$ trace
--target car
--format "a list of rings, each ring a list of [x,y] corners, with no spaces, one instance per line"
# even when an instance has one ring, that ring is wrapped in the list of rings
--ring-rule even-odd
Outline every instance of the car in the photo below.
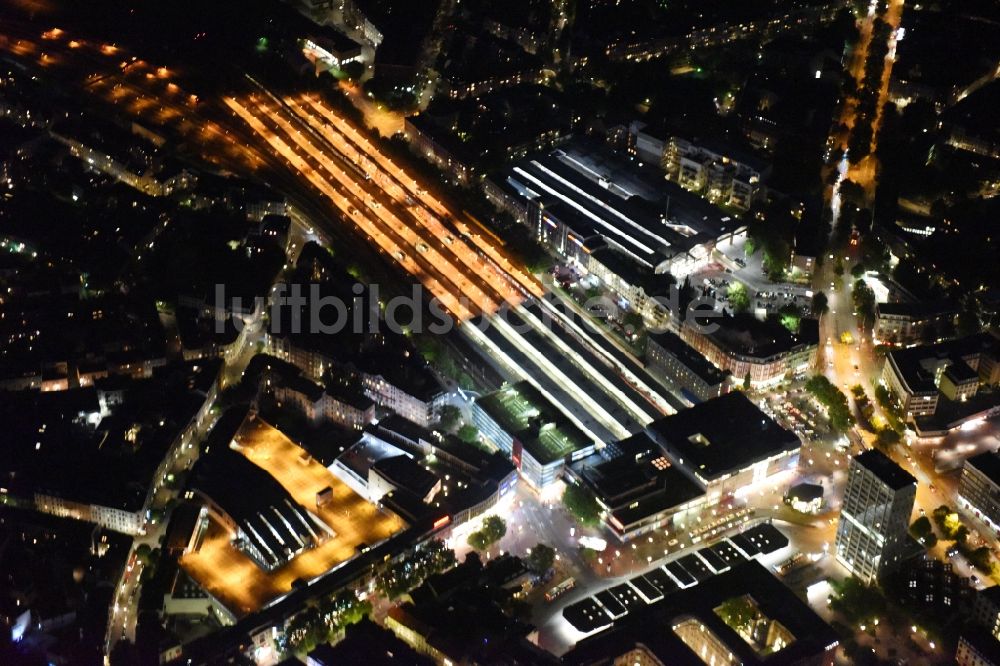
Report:
[[[677,545],[678,543],[678,539],[676,538],[671,538],[668,543],[668,547],[673,547]]]

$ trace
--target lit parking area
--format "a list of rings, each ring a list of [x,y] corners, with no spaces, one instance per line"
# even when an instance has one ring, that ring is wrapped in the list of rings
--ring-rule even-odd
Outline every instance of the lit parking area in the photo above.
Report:
[[[355,556],[361,547],[379,543],[405,528],[405,523],[396,516],[383,512],[353,491],[277,429],[258,419],[246,424],[236,439],[247,458],[271,474],[299,504],[315,514],[334,531],[334,536],[323,541],[319,546],[301,553],[290,562],[272,572],[264,571],[231,543],[231,536],[223,525],[213,519],[198,550],[181,557],[181,566],[210,593],[238,616],[254,612],[272,600],[290,591],[295,580],[307,581],[330,570]],[[327,488],[331,489],[332,497],[323,507],[317,507],[316,495]]]

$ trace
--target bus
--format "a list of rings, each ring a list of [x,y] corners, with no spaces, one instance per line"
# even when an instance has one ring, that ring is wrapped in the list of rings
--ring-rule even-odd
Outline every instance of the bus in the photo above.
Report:
[[[575,586],[575,578],[570,577],[553,587],[546,593],[545,598],[547,602],[551,602],[564,594],[570,590]]]

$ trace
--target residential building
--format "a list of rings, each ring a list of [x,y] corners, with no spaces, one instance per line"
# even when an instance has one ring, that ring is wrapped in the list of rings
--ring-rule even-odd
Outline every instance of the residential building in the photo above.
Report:
[[[676,182],[686,189],[695,192],[717,204],[745,211],[763,194],[762,180],[769,174],[770,167],[766,162],[747,151],[708,140],[687,140],[673,135],[665,148],[663,163],[668,178]]]
[[[359,430],[375,420],[375,402],[357,389],[332,381],[328,382],[325,387],[301,375],[296,375],[277,380],[272,390],[275,399],[281,404],[292,407],[314,426],[318,426],[331,422]]]
[[[692,402],[696,403],[720,396],[730,389],[729,374],[717,367],[673,333],[665,331],[648,335],[646,347],[646,367],[653,375],[678,385],[685,396]]]
[[[961,507],[971,512],[988,525],[1000,536],[1000,458],[996,453],[988,451],[970,458],[964,462],[960,479],[958,493],[958,502]]]
[[[943,401],[964,403],[977,396],[979,385],[992,385],[1000,381],[1000,341],[989,333],[981,333],[976,335],[936,344],[891,351],[887,354],[882,373],[882,383],[891,391],[901,408],[906,420],[911,422],[935,415]]]
[[[876,304],[876,315],[873,334],[878,343],[905,347],[924,342],[939,342],[954,335],[959,310],[953,303],[944,301],[935,302],[912,302],[880,303]]]
[[[963,630],[959,638],[955,656],[955,663],[959,666],[1000,666],[1000,640],[985,630],[978,627],[972,627]]]
[[[814,365],[819,341],[818,321],[814,319],[801,319],[797,333],[787,329],[778,318],[771,317],[762,321],[747,312],[704,320],[716,328],[712,333],[704,332],[697,322],[686,321],[680,328],[680,338],[717,367],[730,373],[735,383],[743,383],[748,376],[752,388],[767,388],[795,375],[803,375]]]
[[[866,585],[874,583],[901,564],[909,549],[908,529],[916,493],[916,480],[877,449],[871,449],[851,459],[848,469],[848,476],[835,543],[836,559]]]

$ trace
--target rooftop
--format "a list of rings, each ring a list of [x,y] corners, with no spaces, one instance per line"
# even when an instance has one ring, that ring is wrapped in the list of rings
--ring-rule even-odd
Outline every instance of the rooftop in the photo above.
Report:
[[[987,333],[981,333],[975,335],[930,345],[893,350],[887,353],[887,362],[892,364],[899,376],[912,393],[929,393],[937,391],[933,369],[940,363],[966,361],[986,353],[1000,359],[1000,340]]]
[[[681,471],[672,465],[658,445],[646,433],[639,433],[629,438],[611,444],[600,453],[595,453],[573,465],[575,472],[594,492],[600,502],[609,508],[618,528],[623,530],[647,517],[694,500],[704,494],[704,490]]]
[[[425,498],[438,482],[438,478],[418,463],[408,455],[398,455],[378,459],[370,467],[378,474],[397,487],[410,492],[418,498]]]
[[[242,454],[227,447],[213,449],[210,453],[201,457],[193,469],[190,487],[208,497],[240,527],[244,535],[261,554],[270,569],[289,560],[291,554],[312,544],[316,528],[309,515],[273,477]],[[252,487],[252,494],[246,491]]]
[[[151,379],[125,381],[122,387],[122,403],[111,408],[111,414],[100,414],[96,389],[76,389],[67,391],[6,393],[0,403],[0,417],[6,423],[4,445],[0,451],[0,480],[9,493],[16,497],[33,497],[35,493],[135,512],[143,508],[154,474],[173,442],[188,425],[204,404],[203,384],[197,377],[209,368],[218,369],[218,362],[169,366]]]
[[[965,466],[972,467],[980,472],[995,484],[1000,485],[1000,454],[988,451],[965,460]],[[1000,586],[996,586],[997,594],[1000,594]]]
[[[733,656],[734,662],[751,666],[801,663],[823,654],[838,642],[837,634],[799,598],[755,560],[734,564],[730,570],[711,577],[693,587],[672,592],[662,599],[646,606],[640,605],[606,631],[582,640],[563,658],[566,664],[587,664],[608,662],[641,645],[663,663],[679,666],[703,666],[704,662],[692,646],[682,638],[678,630],[685,621],[694,620],[705,631],[711,632]],[[765,656],[725,622],[717,609],[729,600],[745,594],[762,616],[781,625],[794,640]]]
[[[582,239],[600,235],[647,268],[654,268],[664,260],[739,227],[739,223],[709,202],[669,181],[650,184],[629,164],[596,149],[568,146],[546,155],[522,161],[503,173],[501,177],[524,197],[541,202]]]
[[[679,464],[692,471],[705,482],[739,471],[757,462],[779,454],[798,450],[802,444],[795,433],[785,429],[754,405],[744,393],[737,391],[704,402],[653,422],[647,426],[647,433],[677,459]]]
[[[655,343],[678,359],[689,370],[709,385],[715,385],[724,381],[729,374],[725,371],[721,370],[710,362],[701,354],[676,335],[668,331],[648,335],[648,344]]]
[[[526,450],[543,465],[566,457],[574,452],[594,444],[532,385],[525,380],[478,398],[476,404],[492,418],[506,432],[520,441]]]
[[[893,490],[898,490],[916,484],[916,479],[880,451],[876,449],[870,449],[854,457],[854,462],[868,470]]]
[[[719,326],[715,332],[706,334],[713,342],[730,353],[742,356],[762,359],[789,352],[802,347],[817,345],[819,341],[818,320],[806,318],[800,320],[798,333],[793,333],[780,323],[779,317],[770,317],[762,321],[748,313],[738,313],[734,315],[714,318],[709,321]]]
[[[876,310],[879,315],[904,316],[918,319],[958,313],[958,309],[955,303],[948,301],[918,301],[914,302],[876,303]]]

